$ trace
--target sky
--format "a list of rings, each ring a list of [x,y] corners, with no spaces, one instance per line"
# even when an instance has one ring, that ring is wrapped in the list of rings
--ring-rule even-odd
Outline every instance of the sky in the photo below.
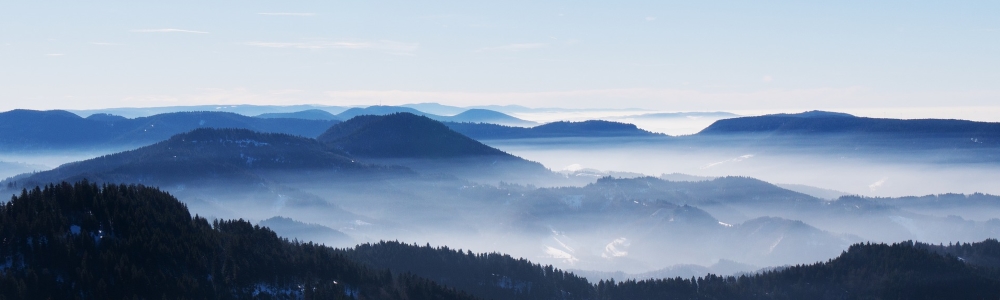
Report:
[[[578,108],[637,108],[662,111],[792,112],[819,109],[888,117],[943,117],[1000,122],[1000,1],[154,1],[1,1],[0,6],[0,109],[82,109],[217,104],[249,104],[390,105],[431,102],[460,106],[495,105]]]

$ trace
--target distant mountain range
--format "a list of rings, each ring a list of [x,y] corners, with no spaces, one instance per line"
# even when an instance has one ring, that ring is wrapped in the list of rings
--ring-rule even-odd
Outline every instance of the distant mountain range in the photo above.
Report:
[[[550,138],[579,137],[668,137],[665,135],[649,132],[630,124],[608,121],[593,120],[580,122],[553,122],[528,128],[507,126],[491,124],[469,123],[459,123],[451,122],[445,123],[448,127],[469,137],[482,140],[505,139]]]
[[[645,131],[631,124],[610,121],[554,122],[530,127],[533,123],[491,110],[470,109],[453,116],[428,115],[413,108],[398,106],[373,106],[365,108],[350,108],[337,115],[318,109],[291,112],[259,114],[257,118],[222,112],[178,112],[135,118],[99,113],[83,118],[66,111],[43,111],[17,110],[0,113],[0,129],[6,133],[0,137],[0,151],[10,152],[69,149],[120,149],[151,144],[197,128],[240,128],[263,132],[283,133],[308,137],[317,137],[339,121],[363,115],[383,115],[404,112],[443,122],[450,129],[477,140],[508,140],[542,138],[648,138],[671,140],[669,136]],[[795,140],[797,144],[839,147],[884,148],[945,148],[984,149],[1000,147],[1000,123],[993,123],[956,120],[908,120],[865,118],[840,113],[814,111],[802,113],[731,118],[719,120],[695,135],[679,137],[680,141],[708,141],[725,143],[755,141],[761,145],[779,146]],[[687,115],[679,112],[678,117]]]
[[[326,111],[317,109],[312,109],[308,110],[295,112],[277,113],[267,113],[256,116],[256,117],[261,118],[287,118],[296,119],[319,120],[340,120],[337,116]]]
[[[452,116],[445,116],[423,112],[414,108],[403,106],[370,106],[363,108],[351,108],[336,116],[342,120],[344,120],[363,115],[375,115],[379,116],[397,113],[408,113],[427,117],[431,119],[443,122],[460,122],[483,123],[495,124],[511,126],[530,126],[537,125],[537,123],[516,118],[500,112],[484,109],[468,109]]]
[[[272,113],[290,113],[308,110],[320,110],[328,112],[332,114],[338,114],[350,108],[348,107],[313,105],[290,105],[286,106],[264,105],[200,105],[196,106],[175,106],[161,107],[139,108],[117,108],[82,110],[68,110],[80,116],[89,116],[95,114],[109,114],[132,118],[146,117],[160,114],[182,112],[202,111],[211,112],[225,112],[234,113],[246,116],[253,116]]]
[[[281,119],[267,119],[248,117],[233,113],[219,112],[188,112],[168,113],[131,119],[107,114],[95,114],[85,119],[67,111],[48,111],[14,110],[0,113],[0,131],[5,132],[0,137],[0,151],[74,150],[107,148],[118,149],[147,145],[165,140],[174,135],[200,128],[239,128],[263,132],[282,133],[310,137],[315,137],[338,122],[327,120]]]
[[[689,118],[703,118],[718,119],[739,117],[740,115],[727,112],[677,112],[675,113],[649,113],[616,117],[613,119],[666,119]]]
[[[940,140],[924,146],[933,146],[943,142],[945,147],[963,146],[968,147],[1000,147],[1000,123],[979,122],[960,120],[928,119],[909,120],[856,117],[848,114],[818,111],[811,111],[797,114],[783,114],[736,118],[719,120],[697,134],[700,136],[743,135],[755,135],[769,137],[806,137],[813,138],[835,136],[855,136],[856,138],[848,141],[870,144],[877,143],[879,139],[909,140],[932,139]]]
[[[449,173],[453,171],[485,176],[498,173],[534,174],[538,176],[554,175],[538,163],[530,162],[491,147],[453,131],[442,124],[426,117],[405,113],[395,113],[384,116],[360,116],[329,127],[318,139],[283,134],[258,132],[245,129],[227,129],[199,128],[189,132],[175,135],[166,140],[149,146],[64,165],[52,170],[17,179],[24,186],[85,178],[100,182],[124,182],[163,185],[202,182],[206,180],[234,181],[249,184],[264,181],[269,172],[320,172],[334,174],[386,173],[391,174],[412,172],[403,168],[397,170],[383,166],[390,165],[419,166],[419,170]],[[266,119],[250,118],[227,113],[176,113],[149,117],[156,120],[180,115],[194,121],[197,117],[222,115],[240,120],[263,121],[282,121],[291,119]],[[123,127],[120,122],[132,122],[133,119],[116,119],[96,121],[74,117],[66,111],[61,117],[90,124],[103,124],[109,127]],[[176,130],[178,126],[164,129],[160,124],[161,132]]]

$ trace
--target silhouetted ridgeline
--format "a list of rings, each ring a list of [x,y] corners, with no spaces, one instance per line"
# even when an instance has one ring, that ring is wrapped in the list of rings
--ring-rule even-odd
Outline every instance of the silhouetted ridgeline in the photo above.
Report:
[[[376,269],[389,269],[396,273],[411,273],[426,278],[431,278],[440,284],[459,289],[479,297],[494,299],[595,299],[596,295],[593,286],[585,279],[549,266],[538,265],[522,258],[518,259],[507,255],[498,253],[480,254],[442,247],[419,246],[385,241],[375,244],[363,244],[351,249],[344,249],[345,256],[368,265]]]
[[[184,182],[194,183],[213,179],[219,183],[256,183],[266,171],[320,171],[358,174],[367,171],[376,171],[387,168],[358,163],[343,153],[329,148],[314,139],[275,133],[263,133],[240,129],[221,129],[203,128],[186,133],[176,135],[167,140],[149,146],[83,161],[66,164],[52,170],[41,172],[19,180],[28,186],[38,185],[65,180],[79,180],[84,178],[100,182],[120,182],[162,185]]]
[[[652,137],[665,135],[649,132],[638,128],[632,124],[607,121],[592,120],[580,122],[554,122],[528,128],[481,123],[461,123],[449,122],[445,123],[449,128],[472,138],[481,140],[504,139],[545,138],[574,137]]]
[[[879,244],[855,244],[837,258],[821,263],[795,266],[748,276],[726,277],[710,275],[702,278],[685,279],[681,278],[617,282],[599,281],[597,289],[602,299],[992,299],[1000,297],[1000,278],[987,276],[987,272],[967,265],[953,256],[942,256],[926,250],[924,245],[906,242],[891,245]],[[976,245],[995,243],[994,239]]]
[[[311,110],[297,111],[299,112],[275,113],[267,113],[258,115],[255,117],[262,118],[291,118],[295,119],[318,120],[339,120],[336,116],[324,110],[316,109],[309,109]]]
[[[783,136],[803,136],[820,137],[834,135],[855,135],[867,138],[921,139],[944,139],[950,142],[963,142],[959,144],[948,143],[949,145],[980,146],[1000,146],[1000,123],[980,122],[961,120],[929,119],[910,120],[857,117],[847,114],[817,111],[797,114],[783,114],[736,118],[719,120],[703,130],[698,135],[753,134]]]
[[[178,200],[152,187],[115,185],[99,186],[83,182],[74,184],[65,183],[27,190],[0,207],[0,297],[15,299],[72,298],[107,299],[134,298],[196,298],[243,299],[247,298],[366,299],[471,299],[465,293],[496,299],[994,299],[1000,296],[1000,280],[987,262],[968,265],[962,261],[996,261],[1000,256],[997,240],[954,246],[935,246],[909,242],[894,244],[855,244],[834,260],[739,277],[714,276],[619,282],[601,281],[595,285],[569,273],[500,254],[482,254],[388,242],[342,250],[281,239],[271,231],[241,220],[212,222],[190,214]],[[394,275],[409,272],[416,275]]]
[[[395,158],[438,158],[472,156],[512,156],[502,151],[488,146],[452,130],[440,123],[429,118],[408,113],[395,113],[383,116],[364,115],[356,117],[332,127],[317,138],[319,141],[358,157]]]
[[[538,123],[520,119],[497,111],[485,109],[471,109],[465,110],[453,116],[444,116],[424,112],[411,107],[401,106],[383,106],[371,106],[363,108],[351,108],[337,115],[337,118],[344,120],[350,119],[355,117],[368,115],[381,116],[400,113],[407,113],[415,115],[427,117],[434,120],[444,122],[464,122],[485,123],[509,125],[521,126],[534,125]]]
[[[185,206],[169,195],[156,189],[140,186],[99,186],[84,182],[71,185],[65,183],[26,191],[0,207],[0,234],[3,238],[0,255],[0,298],[17,299],[119,299],[137,298],[203,299],[294,298],[323,299],[471,299],[463,294],[411,275],[397,275],[364,267],[326,247],[308,243],[293,243],[280,238],[268,229],[257,227],[243,220],[209,222],[203,218],[190,216]]]
[[[0,113],[0,151],[75,150],[130,147],[150,144],[165,140],[174,135],[200,128],[240,128],[263,132],[283,133],[308,137],[315,137],[339,121],[333,120],[275,119],[253,118],[232,113],[216,112],[188,112],[168,113],[145,117],[130,119],[104,114],[96,114],[86,118],[82,118],[70,112],[57,110],[51,111],[14,110]]]

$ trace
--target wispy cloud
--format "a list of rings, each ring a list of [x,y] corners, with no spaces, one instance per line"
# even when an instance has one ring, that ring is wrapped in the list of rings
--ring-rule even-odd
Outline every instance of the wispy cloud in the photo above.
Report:
[[[186,33],[205,34],[209,34],[209,32],[201,31],[189,30],[170,28],[164,28],[160,29],[140,29],[130,30],[130,32],[143,33]]]
[[[523,51],[542,48],[547,46],[547,44],[541,43],[514,43],[516,44],[511,44],[493,47],[487,47],[476,50],[476,52],[502,51],[507,51],[514,52]]]
[[[61,53],[48,53],[43,55],[51,57],[56,57],[65,56],[65,54]]]
[[[651,22],[651,21],[655,21],[657,18],[655,17],[649,16],[644,18],[646,19],[644,20]]]
[[[402,55],[412,55],[415,51],[419,49],[419,44],[383,40],[370,42],[338,41],[340,42],[324,41],[290,42],[249,42],[244,44],[251,46],[270,48],[279,48],[302,49],[312,50],[331,49],[362,50],[373,50],[391,54]]]
[[[740,162],[747,159],[754,157],[754,155],[752,154],[746,154],[748,155],[743,155],[735,158],[717,162],[708,164],[702,167],[701,169],[706,169],[719,165],[726,163],[733,162]]]
[[[883,178],[868,186],[872,192],[876,192],[875,191],[883,186],[887,180],[887,178]]]
[[[258,15],[277,16],[287,16],[306,17],[314,16],[317,14],[313,13],[305,13],[283,12],[263,12],[261,13],[257,13]]]

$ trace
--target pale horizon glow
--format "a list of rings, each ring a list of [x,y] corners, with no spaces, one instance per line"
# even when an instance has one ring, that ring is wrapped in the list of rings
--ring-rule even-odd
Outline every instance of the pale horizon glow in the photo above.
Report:
[[[900,5],[864,2],[812,3],[758,3],[754,2],[676,3],[634,1],[628,5],[595,3],[540,3],[528,1],[464,4],[445,2],[420,4],[403,1],[341,5],[322,3],[206,3],[190,1],[137,4],[121,0],[111,9],[69,1],[56,8],[33,2],[11,3],[0,15],[0,103],[0,111],[15,109],[84,109],[210,105],[291,105],[366,106],[433,102],[453,106],[503,105],[616,110],[631,108],[662,112],[723,111],[744,115],[826,110],[872,117],[905,118],[949,118],[996,122],[1000,119],[1000,21],[991,13],[1000,9],[1000,3],[946,3],[918,1]]]

